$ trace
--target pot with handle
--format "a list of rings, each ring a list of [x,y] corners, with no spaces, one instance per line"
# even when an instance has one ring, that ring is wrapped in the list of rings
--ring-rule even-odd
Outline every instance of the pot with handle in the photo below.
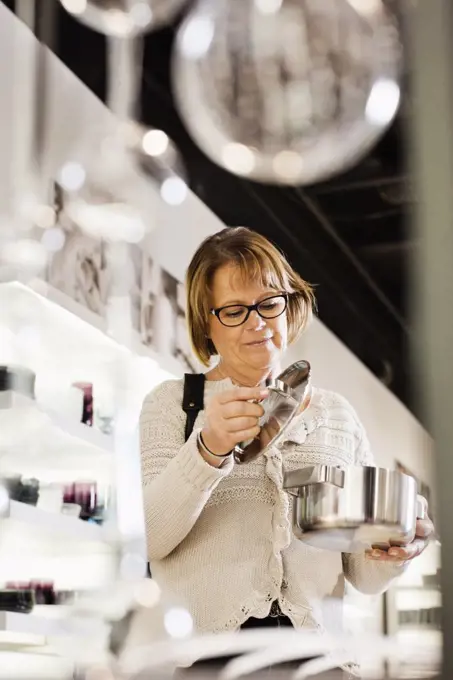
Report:
[[[415,479],[401,472],[382,468],[353,466],[342,469],[332,466],[320,465],[303,468],[285,473],[283,487],[293,498],[293,531],[297,538],[314,547],[324,549],[349,553],[362,551],[372,546],[387,549],[390,544],[404,544],[414,539],[417,518],[424,519],[426,503],[422,497],[417,495],[417,485]]]

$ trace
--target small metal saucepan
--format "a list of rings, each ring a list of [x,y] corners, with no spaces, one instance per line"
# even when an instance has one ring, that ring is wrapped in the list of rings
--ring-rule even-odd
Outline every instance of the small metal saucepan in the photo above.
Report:
[[[271,379],[266,382],[266,386],[269,390],[269,396],[261,402],[265,412],[260,420],[261,432],[258,438],[237,445],[233,452],[236,463],[248,463],[274,446],[278,446],[284,439],[285,434],[295,417],[304,411],[310,403],[310,378],[311,370],[310,365],[307,361],[301,360],[291,365],[275,379]]]
[[[426,507],[423,497],[417,495],[416,481],[411,477],[400,472],[381,468],[352,466],[345,469],[321,465],[284,473],[284,489],[293,496],[293,531],[296,537],[313,547],[349,553],[362,551],[372,546],[387,549],[390,544],[403,544],[414,539],[416,518],[424,519]]]

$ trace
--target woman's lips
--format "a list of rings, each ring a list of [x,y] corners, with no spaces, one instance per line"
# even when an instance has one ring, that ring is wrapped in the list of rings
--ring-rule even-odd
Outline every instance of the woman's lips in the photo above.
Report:
[[[263,339],[248,343],[247,342],[247,346],[252,347],[257,347],[265,345],[271,340],[271,337],[269,337]]]

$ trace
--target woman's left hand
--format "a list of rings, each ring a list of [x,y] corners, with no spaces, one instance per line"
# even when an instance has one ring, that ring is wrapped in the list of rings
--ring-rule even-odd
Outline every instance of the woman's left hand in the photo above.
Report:
[[[434,536],[435,532],[435,528],[433,522],[428,518],[427,513],[425,519],[417,519],[415,537],[413,541],[404,546],[398,545],[392,545],[388,550],[384,550],[375,548],[367,551],[367,555],[371,560],[399,563],[405,563],[419,556],[426,548]]]

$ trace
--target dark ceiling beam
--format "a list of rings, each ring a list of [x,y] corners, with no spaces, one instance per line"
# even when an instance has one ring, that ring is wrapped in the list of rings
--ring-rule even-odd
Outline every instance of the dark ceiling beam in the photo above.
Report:
[[[390,216],[383,220],[356,221],[352,223],[344,222],[338,222],[340,232],[342,237],[348,244],[355,251],[361,247],[365,247],[372,244],[389,243],[397,243],[412,237],[412,225],[411,221],[405,218],[403,214]],[[335,216],[335,225],[337,225],[337,220]]]
[[[378,189],[390,186],[403,184],[409,181],[408,176],[404,175],[397,176],[375,177],[367,179],[345,182],[335,182],[335,184],[315,186],[311,187],[311,191],[317,195],[329,194],[350,191],[355,191],[365,189],[374,188]]]
[[[330,237],[355,271],[357,276],[361,278],[364,284],[376,298],[380,304],[394,320],[401,330],[407,333],[408,329],[405,321],[399,312],[393,305],[389,299],[350,248],[341,238],[338,232],[324,213],[319,205],[314,199],[309,197],[302,189],[298,189],[297,193],[301,201],[315,217],[318,223]]]
[[[366,245],[360,248],[356,251],[359,257],[370,258],[385,257],[391,255],[404,255],[409,254],[419,245],[415,239],[408,239],[397,242],[392,242]]]
[[[350,224],[358,222],[366,226],[366,222],[371,222],[375,220],[386,220],[393,217],[402,217],[402,210],[399,208],[388,208],[383,210],[372,212],[360,212],[360,214],[350,213],[346,215],[344,214],[335,216],[335,222],[339,225],[344,222]]]

